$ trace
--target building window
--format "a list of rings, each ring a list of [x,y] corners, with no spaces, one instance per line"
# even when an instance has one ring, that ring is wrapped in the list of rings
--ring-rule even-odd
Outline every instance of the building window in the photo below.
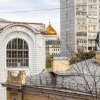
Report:
[[[14,39],[8,42],[6,49],[6,57],[7,57],[6,61],[7,67],[28,67],[29,58],[29,54],[28,45],[25,40],[17,38],[15,39]]]
[[[9,96],[11,96],[11,100],[18,100],[18,94],[14,93],[13,93]]]

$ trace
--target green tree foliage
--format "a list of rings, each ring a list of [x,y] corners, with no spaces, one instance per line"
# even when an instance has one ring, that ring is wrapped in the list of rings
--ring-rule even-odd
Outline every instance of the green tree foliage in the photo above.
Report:
[[[47,56],[46,61],[46,68],[51,68],[52,56],[48,55],[50,56]]]
[[[70,64],[72,64],[82,61],[95,57],[95,51],[84,52],[79,50],[77,54],[75,54],[75,56],[70,59]]]

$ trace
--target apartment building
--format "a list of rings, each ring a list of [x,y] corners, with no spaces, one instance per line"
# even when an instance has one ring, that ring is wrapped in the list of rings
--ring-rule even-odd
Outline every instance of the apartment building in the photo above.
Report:
[[[97,36],[97,32],[99,31],[100,26],[99,21],[100,23],[100,15],[99,11],[100,7],[99,4],[100,0],[60,0],[60,5],[61,9],[60,7],[61,21],[61,41],[62,39],[61,46],[61,53],[64,55],[70,56],[79,50],[87,51],[94,50],[96,49],[96,45],[95,40]]]

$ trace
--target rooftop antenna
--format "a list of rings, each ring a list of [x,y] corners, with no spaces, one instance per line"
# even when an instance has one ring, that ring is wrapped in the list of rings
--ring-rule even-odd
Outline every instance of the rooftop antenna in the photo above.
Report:
[[[50,18],[49,20],[49,26],[50,24]]]

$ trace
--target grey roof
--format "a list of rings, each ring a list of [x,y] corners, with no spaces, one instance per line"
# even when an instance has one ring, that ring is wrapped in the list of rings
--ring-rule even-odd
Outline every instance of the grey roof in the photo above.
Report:
[[[56,72],[58,78],[57,79],[58,83],[57,81],[59,87],[63,85],[63,88],[70,89],[70,90],[74,90],[84,92],[88,92],[88,94],[91,90],[94,94],[95,90],[95,86],[99,91],[100,87],[100,65],[96,63],[95,64],[95,59],[88,59],[90,60],[86,60],[69,66],[71,67],[66,71],[62,73]]]
[[[1,18],[0,17],[0,22],[8,22],[8,20]]]
[[[27,76],[26,79],[26,83],[27,85],[40,86],[47,86],[49,84],[50,86],[51,82],[51,77],[50,73],[46,72],[43,72],[39,74],[34,76]]]
[[[78,63],[73,64],[69,66],[69,69],[63,72],[55,72],[55,74],[60,75],[72,75],[70,76],[75,75],[82,74],[84,72],[85,75],[91,75],[88,73],[92,72],[94,72],[96,69],[96,73],[99,74],[100,74],[100,65],[95,62],[95,59],[87,59],[89,60],[82,61]],[[90,71],[91,72],[89,72],[89,71]]]
[[[95,91],[96,87],[98,92],[100,88],[100,65],[95,62],[95,59],[88,59],[90,60],[86,60],[75,64],[70,65],[70,68],[64,72],[55,72],[56,78],[56,86],[57,88],[61,88],[69,90],[81,92],[86,93],[88,92],[89,94],[91,90],[93,94],[94,92],[95,94]],[[33,81],[31,77],[31,80],[33,83],[31,84],[35,83],[35,85],[39,85],[46,86],[46,87],[51,85],[52,82],[50,81],[52,81],[50,73],[46,72],[42,73],[38,75],[33,77]],[[31,81],[27,80],[27,83]]]
[[[46,45],[61,45],[59,44],[61,43],[56,40],[48,40],[47,42],[46,40]]]
[[[58,60],[69,60],[69,58],[67,57],[61,57],[60,54],[61,53],[58,54],[53,56],[53,59]]]

